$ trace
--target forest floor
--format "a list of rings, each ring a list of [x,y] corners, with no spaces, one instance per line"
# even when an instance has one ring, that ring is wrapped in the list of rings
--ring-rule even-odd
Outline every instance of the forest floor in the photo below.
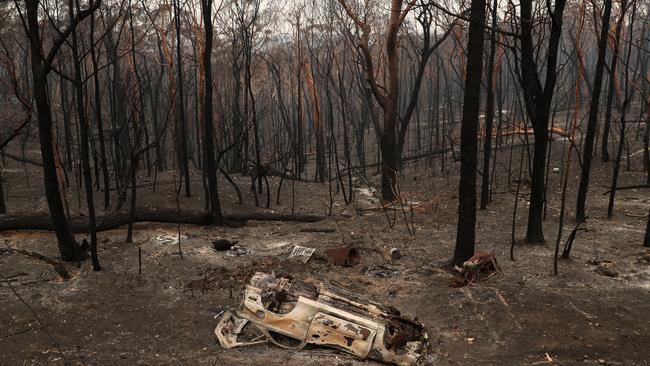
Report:
[[[144,223],[135,225],[134,244],[125,244],[126,228],[99,233],[99,255],[104,270],[94,273],[89,262],[67,265],[74,278],[62,282],[49,265],[18,254],[0,256],[0,365],[146,365],[350,365],[373,364],[329,349],[289,351],[268,345],[222,350],[212,333],[222,311],[236,306],[241,285],[237,280],[255,269],[322,281],[336,281],[365,296],[386,302],[423,322],[430,338],[428,365],[649,365],[650,357],[650,251],[642,246],[646,215],[650,204],[650,190],[629,190],[618,192],[613,220],[606,220],[607,196],[603,195],[610,183],[611,163],[594,162],[588,205],[589,220],[576,238],[570,260],[560,259],[558,276],[553,276],[553,254],[559,212],[560,174],[550,173],[545,245],[517,244],[514,262],[509,257],[515,182],[501,171],[489,209],[477,213],[477,250],[494,252],[503,271],[486,281],[461,288],[450,287],[454,274],[446,268],[454,247],[456,231],[458,164],[449,163],[446,175],[422,162],[405,168],[400,188],[424,204],[411,218],[408,207],[406,217],[400,209],[386,215],[361,181],[356,179],[355,204],[345,207],[341,194],[336,195],[331,215],[319,223],[252,222],[241,228],[216,228]],[[10,213],[46,211],[38,168],[9,165],[3,172]],[[329,198],[328,184],[284,181],[281,205],[271,205],[274,212],[290,212],[294,188],[296,212],[326,215]],[[54,258],[58,257],[54,234],[45,232],[1,232],[0,246],[29,250]],[[149,187],[139,189],[138,202],[154,207],[175,207],[175,190],[171,173],[160,174],[157,194]],[[353,267],[334,267],[317,258],[325,249],[350,244],[361,250],[361,264]],[[225,212],[255,211],[247,177],[234,176],[245,196],[245,205],[237,205],[234,190],[224,181],[220,183]],[[516,238],[521,239],[525,233],[529,185],[523,180],[516,223]],[[574,167],[568,195],[568,212],[562,244],[575,224],[573,218],[579,168]],[[212,249],[211,241],[218,238],[235,239],[250,252],[236,257]],[[632,171],[626,173],[624,164],[620,185],[644,183],[640,155],[632,156]],[[286,259],[295,244],[316,248],[318,254],[305,265]],[[194,172],[193,198],[181,198],[181,207],[203,208],[200,174]],[[616,277],[603,276],[590,261],[613,260]],[[398,247],[403,257],[388,264],[381,254],[383,248]],[[336,228],[332,233],[301,232],[312,227]],[[374,277],[367,270],[380,268],[387,277]],[[142,274],[138,274],[138,248],[142,249]],[[508,165],[508,152],[500,153],[500,164]],[[376,185],[379,177],[368,170],[371,182]],[[175,237],[180,229],[182,257]],[[152,180],[144,176],[137,180],[143,185]],[[271,187],[276,189],[279,179],[271,178]],[[557,157],[549,168],[561,167]]]

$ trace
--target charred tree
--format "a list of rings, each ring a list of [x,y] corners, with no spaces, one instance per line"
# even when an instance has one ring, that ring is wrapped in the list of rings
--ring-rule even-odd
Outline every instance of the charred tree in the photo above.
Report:
[[[52,112],[47,93],[47,78],[52,69],[52,64],[60,48],[81,21],[92,14],[101,4],[101,0],[99,0],[86,10],[78,12],[66,29],[61,32],[55,40],[47,53],[42,50],[41,35],[38,10],[39,6],[39,0],[25,0],[26,19],[25,23],[30,45],[33,95],[37,110],[39,137],[43,166],[44,181],[47,201],[51,219],[57,238],[57,243],[62,259],[68,261],[74,261],[84,258],[80,247],[76,241],[67,220],[59,187],[59,179],[56,165],[52,129]]]
[[[74,67],[75,95],[77,109],[76,114],[80,133],[81,159],[89,222],[90,246],[93,269],[98,272],[101,269],[97,253],[97,241],[96,218],[94,200],[94,194],[89,154],[89,125],[86,114],[84,96],[84,91],[82,78],[81,63],[79,55],[77,31],[75,27],[72,31],[71,37],[72,39],[72,59]],[[75,14],[75,6],[73,0],[68,0],[68,10],[71,15]],[[91,0],[91,8],[93,1]]]
[[[90,18],[90,53],[92,65],[94,93],[94,103],[95,121],[97,125],[101,169],[102,171],[104,199],[104,210],[108,209],[110,202],[110,180],[107,161],[102,112],[102,105],[100,88],[100,84],[98,64],[98,58],[95,49],[94,41],[95,23],[95,15],[93,14]]]
[[[494,77],[496,45],[497,11],[498,1],[494,0],[492,7],[491,18],[492,28],[490,32],[490,51],[488,64],[486,104],[485,121],[485,130],[483,150],[483,163],[480,207],[481,211],[486,209],[490,199],[490,163],[492,151],[492,133],[495,110],[494,99],[496,85],[496,81]]]
[[[612,4],[612,0],[605,0],[603,16],[602,17],[601,32],[598,47],[598,57],[597,59],[593,93],[592,93],[586,134],[584,140],[584,147],[582,161],[582,169],[576,205],[576,218],[577,222],[583,222],[585,219],[585,210],[591,165],[593,155],[595,134],[597,127],[601,89],[604,70],[605,59],[605,55],[609,33]]]
[[[615,84],[617,77],[617,73],[616,75],[619,53],[619,43],[622,32],[622,26],[626,11],[627,0],[622,0],[621,5],[621,13],[616,25],[615,38],[613,43],[613,47],[611,59],[609,66],[609,77],[607,97],[606,106],[605,119],[601,144],[601,161],[606,162],[610,160],[608,147],[611,127],[612,111],[612,107],[615,91]]]
[[[205,42],[201,60],[204,76],[203,120],[203,157],[204,161],[203,168],[208,181],[207,189],[208,191],[206,195],[209,199],[210,207],[210,212],[215,218],[215,223],[219,225],[223,224],[222,212],[217,184],[216,165],[214,141],[213,112],[213,92],[212,65],[211,61],[213,41],[212,10],[212,0],[201,0],[201,4],[203,23],[205,35]]]
[[[474,255],[475,241],[476,207],[476,182],[478,126],[480,103],[480,96],[483,62],[483,49],[484,45],[483,38],[486,9],[486,0],[471,0],[471,14],[469,30],[467,61],[461,130],[461,140],[460,155],[461,165],[460,170],[458,222],[455,251],[452,261],[454,265],[460,266]]]
[[[532,168],[531,196],[529,210],[526,241],[532,243],[544,243],[543,227],[542,223],[544,203],[544,183],[546,171],[545,163],[547,150],[548,130],[550,111],[557,78],[557,57],[561,35],[564,9],[566,4],[566,0],[557,0],[553,10],[549,6],[548,11],[551,18],[551,27],[547,45],[545,80],[543,86],[538,73],[538,63],[535,58],[535,43],[533,39],[533,0],[521,0],[521,21],[519,38],[521,47],[521,83],[527,112],[532,124],[534,135],[534,152]]]
[[[397,172],[399,168],[399,159],[397,133],[397,122],[399,87],[399,43],[397,35],[404,18],[414,3],[410,3],[403,10],[403,0],[391,0],[390,14],[386,26],[385,36],[386,72],[387,81],[385,86],[380,86],[376,78],[376,68],[370,48],[371,27],[366,21],[359,17],[345,0],[339,0],[345,11],[361,31],[361,39],[358,45],[364,58],[364,67],[368,84],[376,100],[384,112],[383,125],[377,121],[376,126],[382,163],[381,168],[381,184],[382,200],[387,201],[394,201],[397,197]]]
[[[188,133],[185,109],[184,78],[182,51],[183,47],[181,39],[181,12],[179,4],[180,0],[173,0],[175,33],[176,37],[176,58],[178,86],[177,87],[177,104],[178,108],[176,117],[177,127],[176,133],[177,143],[176,147],[180,171],[183,177],[186,197],[191,197],[191,187],[189,171],[189,158],[187,142],[188,140]]]

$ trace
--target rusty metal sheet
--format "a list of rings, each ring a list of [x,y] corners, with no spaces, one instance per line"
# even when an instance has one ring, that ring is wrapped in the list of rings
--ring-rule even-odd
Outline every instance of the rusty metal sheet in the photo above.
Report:
[[[361,258],[359,253],[357,249],[353,248],[334,248],[326,250],[327,259],[328,263],[338,266],[353,266],[359,264]]]
[[[326,314],[318,313],[314,318],[309,328],[307,341],[312,344],[333,347],[348,351],[358,357],[365,358],[369,353],[376,334],[376,330]]]
[[[228,349],[241,346],[246,346],[264,343],[268,342],[263,335],[257,340],[254,339],[250,341],[239,341],[239,335],[242,334],[243,329],[248,325],[248,320],[236,317],[230,311],[226,311],[222,316],[214,332],[218,340],[222,347]]]

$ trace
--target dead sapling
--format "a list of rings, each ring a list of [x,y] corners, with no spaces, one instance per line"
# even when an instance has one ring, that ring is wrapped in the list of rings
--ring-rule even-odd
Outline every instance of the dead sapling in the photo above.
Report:
[[[580,227],[584,221],[579,221],[571,232],[565,244],[561,257],[564,259],[569,259],[570,255],[570,252],[572,248],[572,245],[576,237],[578,232],[582,231],[586,232],[589,230],[584,228],[580,228]],[[585,220],[589,217],[587,216],[586,215]]]

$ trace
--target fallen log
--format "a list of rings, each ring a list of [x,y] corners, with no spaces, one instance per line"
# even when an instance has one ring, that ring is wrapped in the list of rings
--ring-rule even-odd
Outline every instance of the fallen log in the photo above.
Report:
[[[640,184],[638,185],[634,185],[622,186],[616,187],[616,191],[624,190],[637,189],[645,189],[650,188],[650,185],[646,184]],[[603,196],[608,195],[611,191],[611,187],[609,190],[603,193]]]
[[[306,228],[302,228],[301,227],[300,232],[314,233],[332,233],[336,232],[336,228],[328,227],[310,227]]]
[[[146,222],[180,224],[207,226],[216,224],[213,216],[204,211],[188,210],[177,211],[172,209],[137,208],[134,223]],[[225,225],[231,227],[243,227],[248,220],[262,221],[285,221],[313,223],[323,220],[322,216],[306,214],[281,214],[270,212],[250,212],[248,213],[237,213],[224,215]],[[45,214],[22,214],[8,217],[0,217],[0,231],[7,230],[35,230],[54,231],[50,216]],[[108,214],[102,218],[98,217],[97,231],[105,231],[115,229],[129,224],[129,211],[121,211]],[[69,218],[69,224],[73,232],[78,233],[88,232],[89,228],[88,218],[83,216],[77,216]]]

